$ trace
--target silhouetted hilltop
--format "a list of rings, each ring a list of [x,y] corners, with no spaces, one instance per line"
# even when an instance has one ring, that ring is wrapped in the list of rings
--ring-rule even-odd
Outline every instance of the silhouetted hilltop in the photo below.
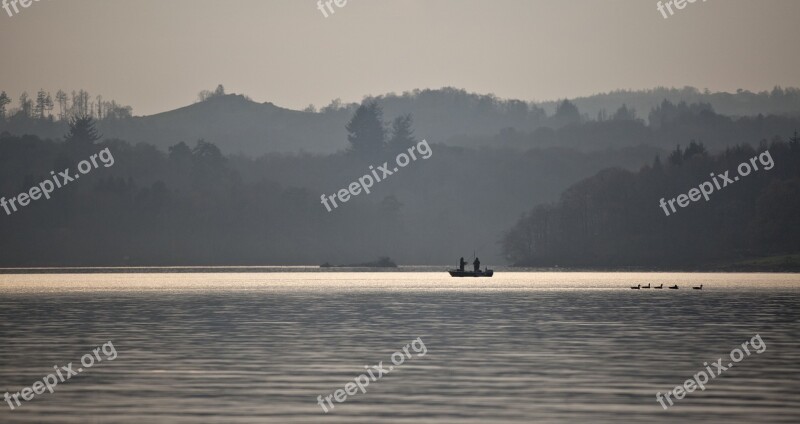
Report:
[[[792,88],[757,93],[741,90],[735,93],[707,93],[688,87],[681,89],[660,88],[641,91],[617,91],[565,101],[536,103],[472,93],[453,88],[412,91],[364,98],[378,104],[383,110],[388,123],[398,116],[413,115],[416,133],[424,138],[453,146],[475,147],[496,146],[519,149],[556,146],[573,148],[585,152],[644,144],[670,150],[676,143],[687,143],[692,139],[704,142],[712,150],[774,137],[792,131],[800,121],[800,90]],[[257,156],[269,153],[306,152],[327,154],[346,149],[348,145],[344,128],[358,104],[344,104],[337,100],[318,111],[314,107],[299,111],[280,107],[268,102],[257,103],[242,95],[226,94],[222,90],[192,105],[154,115],[135,117],[118,113],[98,119],[98,129],[105,137],[152,144],[163,150],[179,142],[194,143],[198,138],[216,144],[224,153]],[[40,117],[30,105],[22,110],[12,109],[8,120],[0,120],[0,129],[15,135],[33,134],[46,138],[57,138],[67,130],[65,121]],[[93,114],[93,105],[81,106]]]
[[[590,117],[595,117],[603,111],[610,115],[617,107],[624,104],[638,112],[640,117],[647,118],[647,114],[665,100],[675,104],[682,102],[690,103],[702,103],[710,105],[717,113],[728,116],[754,116],[759,114],[790,115],[800,115],[800,88],[782,88],[777,86],[771,91],[752,92],[748,90],[739,89],[735,93],[702,91],[696,88],[687,86],[683,88],[674,88],[660,87],[648,90],[615,90],[610,92],[569,99],[584,114]],[[538,103],[549,113],[554,113],[560,101],[550,101]]]
[[[146,142],[164,149],[181,141],[188,143],[200,139],[215,143],[227,153],[242,153],[250,155],[258,155],[270,152],[309,151],[328,153],[338,150],[344,146],[346,136],[343,127],[349,115],[344,111],[330,114],[322,114],[299,111],[278,107],[271,103],[257,103],[241,95],[230,94],[211,98],[182,108],[149,116],[132,118],[128,125],[120,125],[116,122],[100,126],[106,136],[137,142]]]

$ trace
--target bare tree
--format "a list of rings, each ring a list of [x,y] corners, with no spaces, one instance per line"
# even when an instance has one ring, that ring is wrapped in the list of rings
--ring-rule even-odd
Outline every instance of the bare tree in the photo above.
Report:
[[[54,108],[54,103],[52,98],[50,94],[48,92],[45,102],[45,108],[48,113],[48,117],[52,119],[52,114],[50,113]]]
[[[102,120],[103,118],[103,105],[104,105],[102,96],[97,94],[96,98],[97,112],[97,120]]]
[[[104,112],[104,118],[109,119],[124,119],[132,117],[132,108],[129,106],[125,106],[119,105],[113,100],[109,102],[104,102],[103,108]]]
[[[5,119],[6,115],[6,106],[11,103],[11,100],[4,90],[0,95],[0,119]]]
[[[63,91],[59,90],[56,95],[56,100],[59,106],[59,120],[67,120],[68,102],[68,98],[67,94]]]
[[[219,84],[215,91],[203,90],[198,94],[198,101],[201,102],[206,101],[212,98],[225,96],[226,95],[224,87],[222,84]]]
[[[19,100],[20,106],[20,110],[24,116],[28,117],[32,117],[33,107],[33,102],[29,98],[27,92],[23,92],[20,96]]]
[[[88,92],[82,89],[77,92],[72,91],[72,115],[82,117],[89,116],[90,112],[90,106],[89,102],[90,96]]]
[[[40,89],[37,94],[34,108],[36,115],[39,119],[45,119],[54,106],[52,98],[50,94],[46,92],[42,89]]]

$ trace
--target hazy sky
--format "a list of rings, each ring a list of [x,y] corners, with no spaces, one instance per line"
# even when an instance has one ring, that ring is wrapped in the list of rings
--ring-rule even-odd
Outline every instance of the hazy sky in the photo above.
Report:
[[[699,0],[665,20],[656,9],[656,0],[351,0],[326,19],[311,0],[42,0],[10,17],[0,8],[1,89],[16,99],[21,91],[85,89],[134,107],[134,114],[150,114],[193,103],[199,91],[223,83],[230,92],[245,93],[258,102],[268,101],[295,109],[313,103],[321,107],[339,96],[344,102],[360,101],[363,95],[448,86],[510,98],[545,100],[584,95],[621,88],[645,88],[689,85],[713,90],[768,90],[775,85],[800,86],[800,0]]]

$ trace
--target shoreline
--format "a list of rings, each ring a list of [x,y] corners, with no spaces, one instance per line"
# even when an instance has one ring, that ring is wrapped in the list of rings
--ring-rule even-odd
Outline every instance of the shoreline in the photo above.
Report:
[[[0,268],[0,275],[29,274],[111,274],[164,273],[320,273],[344,273],[349,272],[378,273],[407,273],[412,272],[435,273],[443,273],[452,268],[445,265],[405,265],[394,268],[385,267],[322,267],[315,265],[302,266],[292,265],[287,266],[277,265],[268,266],[170,266],[98,267],[24,267]],[[748,274],[752,273],[791,274],[800,273],[800,269],[793,267],[788,269],[780,267],[769,268],[749,267],[682,268],[664,269],[630,267],[620,268],[580,268],[524,267],[501,266],[494,267],[495,273],[675,273]]]

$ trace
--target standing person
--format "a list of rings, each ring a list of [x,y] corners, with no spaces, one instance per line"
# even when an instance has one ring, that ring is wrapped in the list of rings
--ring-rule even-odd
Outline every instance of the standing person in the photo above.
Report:
[[[459,269],[462,273],[463,272],[465,271],[465,267],[467,263],[464,259],[465,258],[461,257],[459,263]]]
[[[478,257],[476,257],[474,262],[473,263],[475,272],[479,272],[480,270],[480,262]]]

